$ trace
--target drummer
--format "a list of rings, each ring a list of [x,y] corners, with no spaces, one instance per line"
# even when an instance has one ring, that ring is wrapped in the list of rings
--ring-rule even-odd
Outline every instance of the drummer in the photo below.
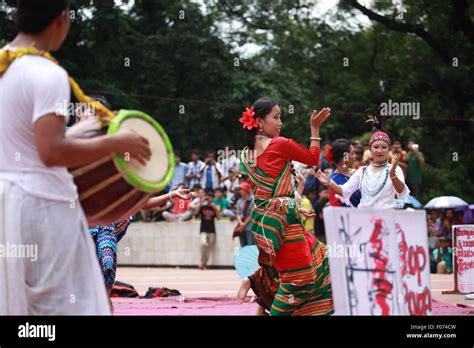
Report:
[[[0,244],[21,248],[31,247],[33,258],[0,257],[0,315],[91,314],[111,314],[102,277],[92,241],[88,233],[86,219],[78,199],[77,190],[66,167],[80,166],[102,158],[113,152],[123,154],[127,152],[142,164],[150,158],[151,154],[147,140],[133,131],[123,130],[114,135],[101,136],[91,139],[79,139],[65,138],[64,130],[69,118],[67,107],[70,102],[70,88],[66,71],[48,59],[38,56],[26,55],[10,62],[12,54],[6,54],[6,50],[13,51],[32,46],[46,52],[59,50],[70,28],[68,0],[18,0],[16,19],[17,37],[1,50],[0,79],[0,177]]]

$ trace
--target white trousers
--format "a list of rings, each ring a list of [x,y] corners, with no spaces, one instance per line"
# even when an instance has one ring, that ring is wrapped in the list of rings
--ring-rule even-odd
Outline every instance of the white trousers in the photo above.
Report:
[[[0,315],[107,315],[111,314],[107,296],[93,241],[89,234],[85,217],[79,202],[64,202],[48,200],[27,194],[13,183],[0,179]]]

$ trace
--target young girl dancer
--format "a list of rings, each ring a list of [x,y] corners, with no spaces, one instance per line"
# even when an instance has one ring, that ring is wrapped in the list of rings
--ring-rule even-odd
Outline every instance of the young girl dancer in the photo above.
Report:
[[[275,285],[275,272],[280,280],[270,310],[270,315],[325,315],[334,313],[328,263],[324,246],[313,236],[305,231],[297,202],[295,200],[295,189],[291,175],[291,161],[294,160],[312,166],[317,165],[320,151],[319,127],[330,115],[330,108],[324,108],[319,112],[314,111],[310,118],[311,142],[309,150],[293,140],[279,136],[282,125],[280,106],[271,98],[260,98],[245,112],[240,120],[245,130],[248,145],[242,153],[242,171],[247,173],[254,192],[255,202],[250,227],[255,237],[259,252],[259,260],[262,276],[260,284]]]

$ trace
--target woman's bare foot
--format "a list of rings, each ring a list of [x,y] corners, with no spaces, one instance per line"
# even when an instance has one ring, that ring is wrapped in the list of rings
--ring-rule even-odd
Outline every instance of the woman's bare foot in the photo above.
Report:
[[[256,315],[259,316],[267,316],[267,313],[266,313],[264,308],[259,305],[257,307]]]
[[[114,313],[114,308],[113,303],[111,297],[109,297],[109,304],[112,316]]]
[[[112,316],[113,315],[114,309],[113,303],[111,297],[111,292],[112,288],[110,288],[106,287],[107,297],[108,295],[109,304],[111,312]]]
[[[240,287],[237,294],[238,299],[243,303],[251,286],[250,281],[248,278],[244,278],[246,279],[243,279]]]

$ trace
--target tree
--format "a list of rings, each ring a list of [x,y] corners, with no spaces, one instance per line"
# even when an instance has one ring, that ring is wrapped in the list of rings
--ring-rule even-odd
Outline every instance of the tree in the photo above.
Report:
[[[374,1],[370,8],[354,0],[341,0],[336,14],[318,18],[315,2],[303,0],[214,0],[201,4],[180,0],[151,1],[136,0],[128,11],[118,8],[113,0],[72,0],[71,5],[72,24],[69,36],[61,50],[54,54],[89,94],[104,94],[116,108],[138,109],[149,113],[159,121],[168,133],[175,147],[186,156],[192,148],[220,150],[228,143],[242,149],[244,143],[238,119],[244,108],[261,96],[268,95],[278,100],[283,111],[284,135],[308,144],[308,119],[312,109],[330,105],[334,113],[321,131],[324,140],[367,137],[369,130],[364,122],[369,112],[378,113],[383,102],[418,103],[421,117],[388,117],[384,125],[392,137],[399,137],[405,144],[410,137],[416,137],[425,156],[423,202],[436,195],[456,194],[468,201],[474,201],[474,190],[466,183],[474,170],[474,160],[472,152],[474,102],[472,5],[467,0],[402,2],[395,5],[389,0]],[[4,5],[0,10],[0,39],[9,40],[13,27],[11,5]],[[370,26],[357,26],[351,18],[357,14],[371,18]],[[252,55],[240,55],[248,44],[256,45],[258,51]]]

